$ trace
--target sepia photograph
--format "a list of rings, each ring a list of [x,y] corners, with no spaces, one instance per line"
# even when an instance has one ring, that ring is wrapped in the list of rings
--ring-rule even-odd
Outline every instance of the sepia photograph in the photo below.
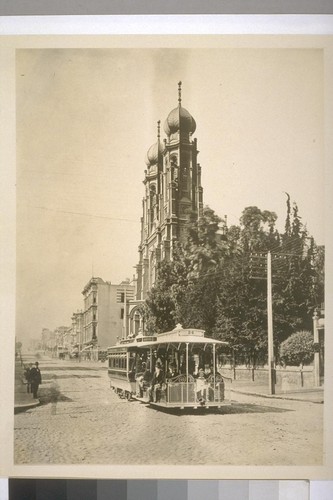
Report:
[[[161,43],[153,37],[143,45],[131,43],[89,47],[62,46],[18,47],[15,54],[16,206],[16,272],[14,353],[13,464],[23,470],[25,466],[117,466],[130,468],[195,466],[214,467],[322,467],[326,465],[325,423],[327,359],[325,348],[325,213],[327,206],[325,154],[325,59],[319,44],[233,45],[215,37],[190,37],[187,43]]]

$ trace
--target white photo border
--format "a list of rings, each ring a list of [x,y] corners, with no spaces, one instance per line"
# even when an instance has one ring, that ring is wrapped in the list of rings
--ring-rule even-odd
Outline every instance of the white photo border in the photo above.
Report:
[[[332,260],[332,232],[330,221],[332,210],[332,173],[333,145],[331,140],[333,125],[332,100],[333,78],[333,16],[283,16],[283,23],[280,27],[281,32],[274,31],[277,25],[276,16],[236,16],[244,18],[244,32],[236,22],[238,32],[225,34],[217,18],[221,16],[155,16],[163,19],[159,34],[151,34],[148,29],[148,16],[125,16],[131,25],[136,17],[141,17],[141,35],[113,32],[106,33],[105,18],[98,32],[98,19],[105,16],[52,16],[53,29],[44,18],[39,20],[37,32],[23,33],[8,30],[13,21],[6,18],[1,27],[0,46],[0,107],[2,114],[0,130],[1,198],[0,204],[3,221],[1,232],[1,287],[2,297],[1,322],[3,329],[0,369],[1,380],[6,382],[1,385],[1,418],[0,441],[4,443],[0,466],[0,475],[14,477],[105,478],[140,479],[247,479],[333,479],[333,445],[331,419],[333,412],[332,336],[326,334],[325,414],[325,465],[312,467],[256,466],[164,466],[66,465],[15,465],[13,461],[14,427],[13,423],[14,371],[13,367],[15,327],[15,114],[15,50],[21,48],[82,48],[132,47],[134,40],[136,47],[191,47],[200,46],[218,47],[315,48],[322,49],[324,53],[325,85],[325,167],[326,189],[325,205],[326,283],[326,313],[327,333],[331,330],[333,312],[328,307],[333,301],[333,292],[331,266]],[[255,33],[250,25],[256,17],[265,18],[266,28],[257,27],[259,33]],[[36,22],[36,18],[16,18],[23,31],[28,30],[29,22]],[[163,33],[171,24],[170,17],[178,17],[171,33]],[[70,33],[61,33],[65,26],[61,22],[61,17],[67,17],[66,29],[72,28]],[[191,25],[191,34],[187,33],[191,17],[196,17],[195,28]],[[84,17],[84,27],[80,33],[80,17]],[[90,29],[97,29],[94,36],[88,29],[90,17]],[[205,24],[208,18],[212,17],[213,25]],[[312,31],[303,24],[306,20],[311,26]],[[233,16],[222,16],[230,21]],[[268,34],[270,27],[273,31],[273,35]],[[298,17],[298,29],[294,27]],[[289,22],[289,32],[285,29]]]

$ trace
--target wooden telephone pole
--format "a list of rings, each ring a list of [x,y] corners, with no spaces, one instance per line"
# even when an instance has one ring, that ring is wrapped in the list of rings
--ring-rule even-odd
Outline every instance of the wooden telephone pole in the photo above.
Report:
[[[269,383],[269,394],[275,394],[275,369],[274,354],[273,331],[273,318],[272,295],[272,271],[271,254],[269,251],[267,254],[267,302],[268,334],[268,361]]]
[[[267,252],[267,255],[263,254],[251,254],[251,266],[254,261],[256,268],[251,270],[251,278],[265,280],[267,281],[267,323],[268,345],[268,367],[269,389],[269,394],[275,394],[275,366],[274,353],[273,330],[273,317],[272,294],[272,263],[271,252]],[[252,274],[254,270],[255,274]]]

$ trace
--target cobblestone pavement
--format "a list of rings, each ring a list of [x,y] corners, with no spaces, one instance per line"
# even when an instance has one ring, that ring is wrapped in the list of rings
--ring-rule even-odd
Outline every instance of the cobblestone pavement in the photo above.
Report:
[[[181,413],[160,411],[138,402],[121,399],[109,388],[106,364],[84,363],[46,359],[39,362],[44,382],[39,388],[40,406],[15,415],[14,450],[14,460],[16,464],[98,464],[239,465],[322,465],[323,443],[323,405],[300,401],[274,400],[234,393],[234,405],[217,410],[194,410]],[[51,401],[54,373],[61,393],[56,403]]]

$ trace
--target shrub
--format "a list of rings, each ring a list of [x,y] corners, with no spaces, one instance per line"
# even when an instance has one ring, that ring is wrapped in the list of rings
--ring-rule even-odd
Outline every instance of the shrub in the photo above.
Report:
[[[280,350],[280,357],[283,362],[287,364],[292,366],[296,366],[305,364],[310,363],[313,359],[313,334],[308,331],[299,331],[301,332],[294,333],[283,342],[281,343]]]

